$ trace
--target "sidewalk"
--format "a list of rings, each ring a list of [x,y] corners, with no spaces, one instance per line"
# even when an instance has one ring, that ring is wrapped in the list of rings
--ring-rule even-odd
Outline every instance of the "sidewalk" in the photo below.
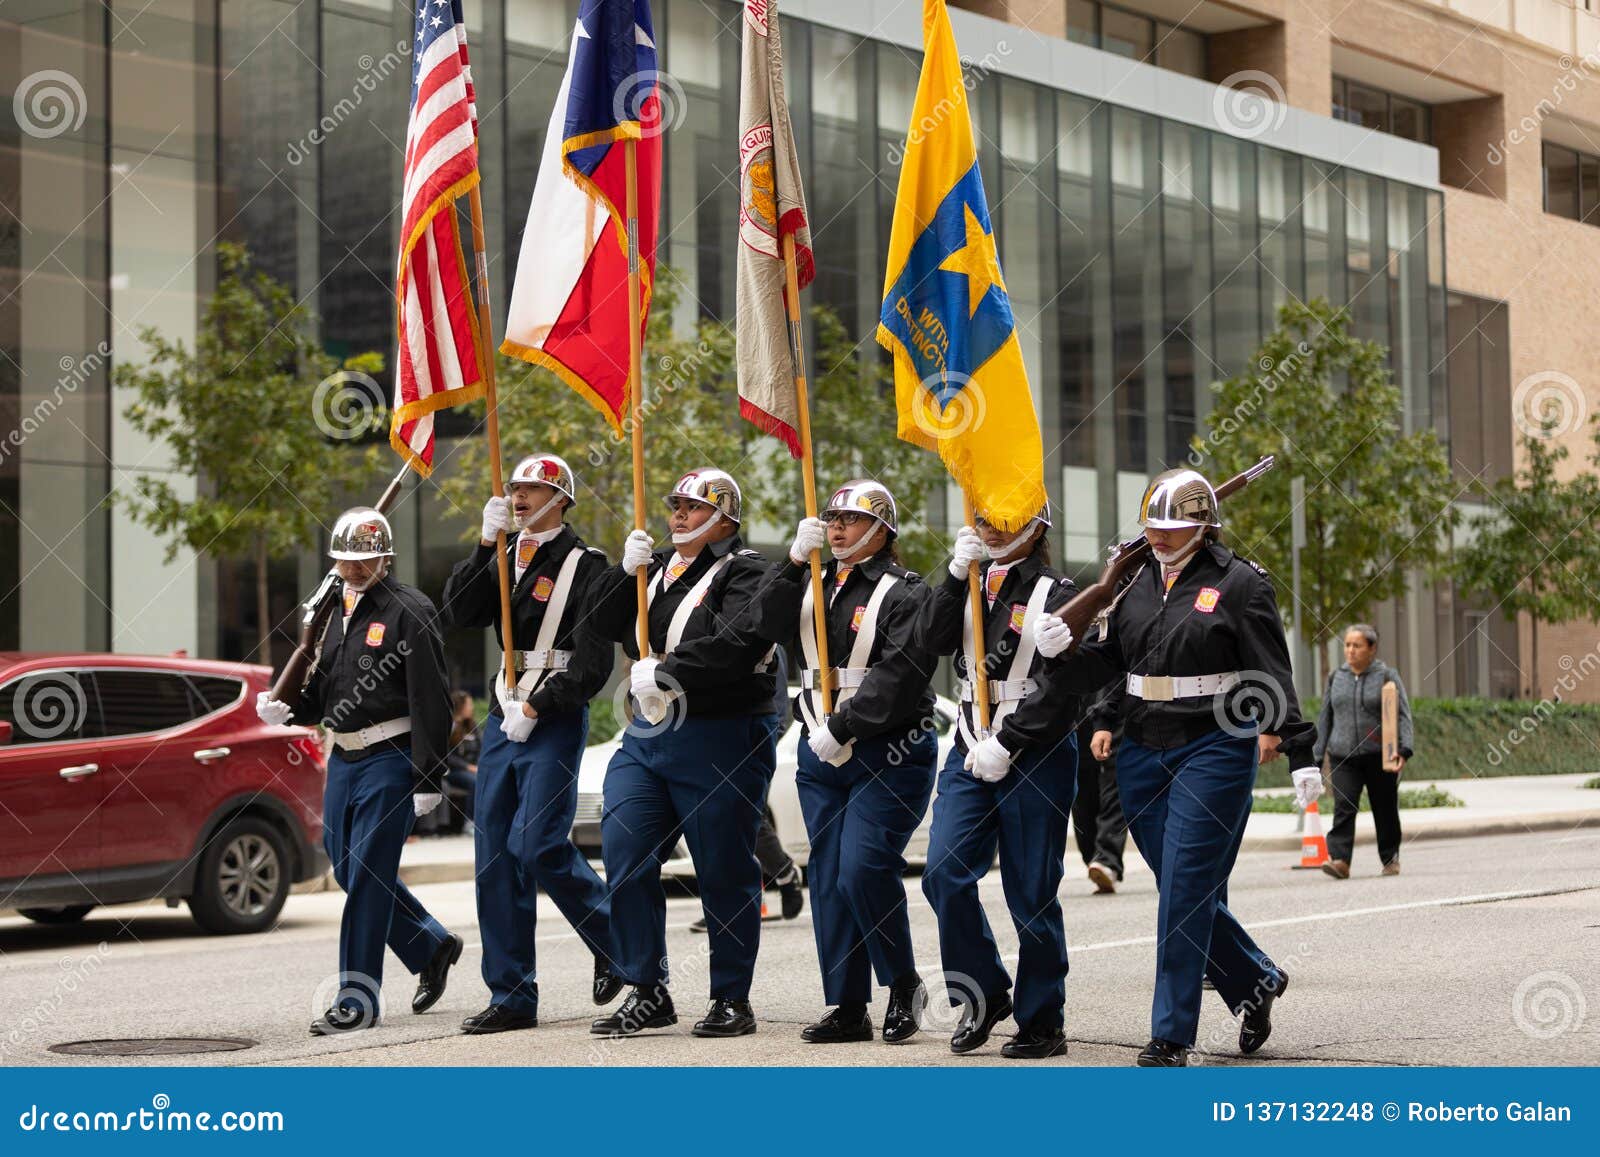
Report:
[[[1581,788],[1590,774],[1571,775],[1404,781],[1405,788],[1433,785],[1465,801],[1462,808],[1403,809],[1401,817],[1406,840],[1451,838],[1531,831],[1564,831],[1582,827],[1600,827],[1600,790]],[[414,840],[404,848],[400,878],[410,885],[465,880],[473,878],[473,840],[470,835]],[[1295,813],[1252,814],[1241,850],[1247,851],[1298,851],[1301,841]],[[1371,844],[1375,837],[1370,812],[1358,816],[1356,843]],[[314,882],[297,890],[321,890]],[[1325,829],[1333,817],[1323,816]]]

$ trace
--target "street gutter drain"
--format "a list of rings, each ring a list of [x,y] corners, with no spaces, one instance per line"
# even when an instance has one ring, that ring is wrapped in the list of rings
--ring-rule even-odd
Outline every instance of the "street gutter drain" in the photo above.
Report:
[[[132,1038],[92,1040],[64,1043],[51,1046],[48,1051],[58,1054],[81,1056],[151,1056],[227,1052],[243,1050],[254,1046],[259,1042],[241,1038]]]

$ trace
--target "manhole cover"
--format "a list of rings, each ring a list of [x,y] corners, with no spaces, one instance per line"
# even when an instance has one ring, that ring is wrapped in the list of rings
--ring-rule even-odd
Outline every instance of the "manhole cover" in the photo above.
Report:
[[[252,1047],[259,1042],[240,1038],[132,1038],[79,1041],[53,1045],[48,1051],[59,1054],[87,1056],[147,1056],[238,1051]]]

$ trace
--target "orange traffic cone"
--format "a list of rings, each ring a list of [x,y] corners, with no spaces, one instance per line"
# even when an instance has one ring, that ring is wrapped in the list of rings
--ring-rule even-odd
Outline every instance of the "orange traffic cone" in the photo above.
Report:
[[[1313,800],[1307,807],[1305,812],[1306,824],[1302,839],[1302,857],[1298,867],[1304,869],[1320,868],[1329,858],[1325,836],[1323,830],[1317,801]]]

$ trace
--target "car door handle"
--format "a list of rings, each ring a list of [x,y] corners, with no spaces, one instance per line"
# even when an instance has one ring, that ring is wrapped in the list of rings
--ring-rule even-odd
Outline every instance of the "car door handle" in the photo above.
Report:
[[[59,772],[62,779],[72,780],[94,774],[100,770],[96,762],[62,768]]]
[[[220,747],[202,749],[195,751],[193,757],[196,761],[204,764],[225,758],[231,753],[231,749],[224,746]]]

